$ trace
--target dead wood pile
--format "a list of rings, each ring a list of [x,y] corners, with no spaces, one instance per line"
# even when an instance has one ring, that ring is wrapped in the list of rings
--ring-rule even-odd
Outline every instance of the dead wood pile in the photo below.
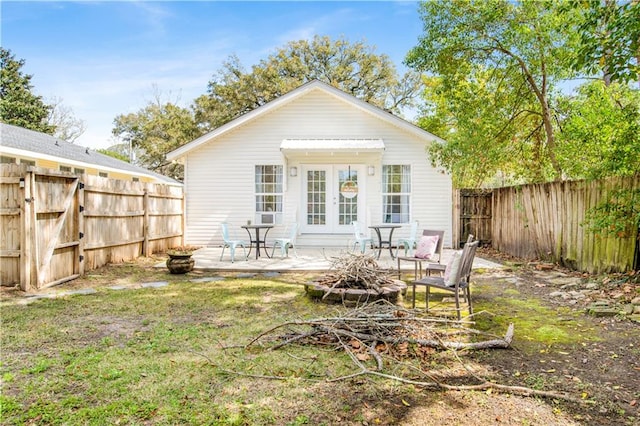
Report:
[[[461,362],[461,351],[510,347],[514,332],[513,324],[509,325],[504,337],[491,336],[469,327],[472,323],[426,317],[415,310],[408,310],[383,300],[379,300],[345,312],[341,316],[287,322],[268,329],[250,341],[243,349],[258,345],[267,350],[281,349],[292,344],[317,345],[345,351],[358,369],[352,374],[326,379],[331,382],[349,379],[364,375],[374,376],[432,389],[451,390],[494,390],[507,393],[569,400],[577,403],[582,401],[569,394],[538,390],[520,386],[502,385],[482,377],[466,365],[462,365],[467,377],[450,363]],[[242,372],[224,371],[230,373],[262,378],[288,380],[291,376],[281,377]],[[435,353],[441,353],[444,357],[437,358],[436,362],[449,365],[449,369],[438,368],[435,372],[423,367],[433,365]],[[468,381],[465,385],[445,383],[450,379]],[[493,338],[482,340],[482,335]],[[419,363],[410,363],[411,358]]]
[[[391,277],[394,272],[380,267],[372,256],[349,253],[341,257],[333,258],[330,272],[324,275],[318,282],[331,288],[373,289],[379,293],[382,292],[382,287],[386,285],[390,285],[395,282]]]
[[[365,304],[380,299],[385,299],[392,302],[398,301],[399,295],[405,293],[407,287],[404,282],[393,279],[394,271],[380,267],[372,256],[349,253],[340,257],[332,259],[332,265],[330,271],[318,279],[306,285],[305,290],[310,298],[320,298],[327,303],[341,303],[347,305]]]
[[[481,341],[472,341],[471,337],[481,335],[480,331],[464,327],[464,322],[426,317],[414,310],[408,310],[383,300],[380,300],[351,310],[341,316],[290,322],[279,325],[264,332],[250,342],[247,346],[252,345],[279,330],[286,328],[289,331],[274,338],[279,342],[270,349],[276,349],[294,342],[306,344],[334,345],[341,347],[346,342],[352,343],[356,340],[358,348],[366,348],[375,358],[379,349],[392,351],[394,346],[408,344],[439,349],[452,349],[456,350],[469,349],[508,348],[513,337],[513,325],[510,326],[504,338],[497,338]]]

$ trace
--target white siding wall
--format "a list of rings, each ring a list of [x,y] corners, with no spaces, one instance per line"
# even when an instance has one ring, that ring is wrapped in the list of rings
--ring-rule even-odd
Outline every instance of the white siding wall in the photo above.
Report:
[[[246,232],[238,227],[254,219],[254,165],[259,164],[280,164],[284,166],[285,190],[284,223],[303,219],[304,208],[298,206],[302,199],[300,193],[302,164],[321,164],[326,163],[375,165],[376,171],[373,177],[366,176],[367,202],[367,219],[369,224],[381,222],[381,191],[382,164],[410,164],[412,172],[412,218],[420,221],[420,228],[445,229],[445,246],[451,246],[452,198],[451,178],[432,169],[426,154],[426,141],[418,139],[413,135],[320,90],[315,90],[245,124],[189,153],[185,162],[186,222],[186,243],[198,245],[219,245],[221,241],[219,222],[227,221],[238,236],[246,239]],[[314,156],[301,153],[286,159],[279,149],[282,139],[309,139],[313,138],[358,139],[367,138],[382,139],[386,147],[382,155],[369,153],[339,153]],[[278,226],[269,233],[270,238],[282,234],[285,226]],[[288,177],[289,166],[298,166],[298,177]],[[396,230],[394,237],[406,235],[409,226]]]

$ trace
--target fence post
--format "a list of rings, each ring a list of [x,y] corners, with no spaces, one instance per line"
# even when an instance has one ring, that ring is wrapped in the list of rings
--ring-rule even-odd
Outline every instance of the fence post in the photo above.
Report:
[[[144,237],[143,244],[143,256],[147,257],[150,254],[148,253],[149,247],[149,222],[150,218],[149,209],[149,197],[148,188],[145,186],[144,190],[143,201],[144,216],[143,221],[143,239]]]
[[[181,245],[185,246],[185,241],[186,219],[186,198],[184,192],[184,188],[183,186],[181,197],[181,210],[182,214],[181,215]]]
[[[85,199],[84,182],[79,182],[77,192],[77,205],[76,207],[78,210],[76,218],[77,218],[78,246],[78,274],[84,275],[85,271],[85,257],[84,250],[85,244],[84,213]]]
[[[460,189],[453,189],[453,211],[452,244],[452,248],[455,250],[459,249],[461,237],[460,232],[461,215],[460,198]]]
[[[21,195],[20,200],[20,228],[21,226],[20,243],[19,276],[21,290],[28,291],[30,275],[30,267],[29,263],[30,255],[30,250],[28,246],[30,245],[30,237],[31,233],[30,218],[31,217],[28,200],[30,196],[30,190],[28,189],[29,181],[27,178],[27,172],[21,173],[20,180]]]
[[[23,196],[21,200],[22,218],[21,222],[23,227],[22,231],[21,244],[20,275],[20,286],[22,291],[29,292],[32,287],[32,282],[34,275],[35,256],[37,256],[37,252],[35,249],[35,238],[33,233],[36,225],[33,199],[34,179],[34,173],[31,171],[25,171],[22,180],[24,187]]]

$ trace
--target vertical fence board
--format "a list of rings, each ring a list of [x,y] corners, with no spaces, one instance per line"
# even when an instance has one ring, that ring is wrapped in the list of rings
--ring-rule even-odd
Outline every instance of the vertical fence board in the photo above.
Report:
[[[3,285],[13,285],[19,283],[19,274],[21,267],[22,253],[21,251],[24,244],[22,240],[21,223],[24,219],[24,200],[23,191],[19,177],[15,175],[19,169],[17,165],[12,165],[8,169],[0,172],[0,193],[2,197],[0,203],[0,229],[2,229],[2,234],[0,237],[0,283]]]

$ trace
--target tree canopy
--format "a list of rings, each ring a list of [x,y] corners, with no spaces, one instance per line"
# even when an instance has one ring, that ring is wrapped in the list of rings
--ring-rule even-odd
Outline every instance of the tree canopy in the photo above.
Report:
[[[603,176],[637,172],[639,167],[622,161],[597,162],[600,148],[621,154],[637,147],[632,129],[637,129],[639,112],[630,93],[620,88],[586,88],[574,97],[562,93],[560,89],[567,80],[592,74],[598,69],[612,81],[628,81],[637,69],[633,54],[638,38],[615,51],[609,41],[598,43],[584,33],[604,26],[614,40],[629,39],[613,22],[639,27],[628,19],[636,13],[637,1],[616,9],[616,19],[610,18],[593,1],[573,2],[492,0],[488,1],[440,0],[421,3],[420,11],[424,25],[424,33],[405,59],[408,65],[425,74],[426,88],[419,125],[444,137],[449,143],[431,147],[429,154],[433,163],[444,167],[453,174],[456,185],[471,187],[523,182],[538,182],[568,178]],[[588,132],[607,121],[606,128],[617,128],[616,132]],[[595,101],[602,115],[588,114],[589,102]],[[602,49],[609,54],[603,63]],[[581,150],[581,144],[589,145],[589,150]],[[596,120],[587,124],[585,116]],[[585,158],[587,152],[594,157]],[[576,159],[583,161],[579,166]]]
[[[316,36],[312,41],[302,40],[291,42],[254,66],[247,72],[236,56],[230,56],[209,82],[208,92],[194,100],[190,108],[182,108],[173,103],[162,103],[158,97],[136,113],[118,116],[114,121],[113,134],[140,153],[137,163],[158,172],[180,179],[182,170],[178,165],[167,164],[165,157],[166,153],[197,137],[263,105],[312,80],[321,80],[372,104],[398,114],[406,107],[411,107],[418,93],[421,82],[418,73],[410,72],[399,78],[393,64],[386,55],[379,55],[363,42],[351,43],[343,39],[334,41],[327,37]]]
[[[146,106],[137,112],[118,116],[114,120],[113,134],[122,140],[139,155],[133,162],[146,168],[179,180],[183,179],[183,169],[181,165],[169,162],[165,159],[167,153],[196,138],[202,133],[194,121],[192,112],[187,108],[180,107],[174,103],[162,101],[161,96],[157,93],[155,99]]]
[[[49,134],[54,134],[55,126],[47,122],[52,106],[46,105],[41,96],[35,95],[32,91],[33,87],[31,83],[32,76],[23,73],[22,68],[26,62],[22,59],[17,60],[10,50],[0,47],[0,119],[5,123]]]
[[[601,178],[611,176],[625,176],[640,172],[640,92],[624,84],[612,83],[608,85],[603,81],[593,81],[579,87],[576,96],[562,98],[558,103],[558,111],[562,118],[560,122],[561,130],[558,148],[558,155],[563,164],[563,168],[569,176],[581,178]]]
[[[547,2],[530,2],[516,3],[505,0],[481,1],[473,2],[456,0],[421,3],[420,10],[424,24],[424,34],[407,56],[407,63],[415,69],[436,75],[441,79],[436,91],[451,102],[455,102],[454,115],[475,113],[470,108],[491,108],[500,114],[493,114],[489,111],[477,112],[473,128],[461,129],[457,126],[446,138],[459,146],[467,146],[471,154],[475,148],[468,145],[483,137],[490,146],[502,146],[502,150],[494,149],[491,163],[496,169],[486,171],[486,158],[468,155],[467,161],[485,169],[484,173],[494,174],[514,158],[510,156],[514,151],[521,153],[528,167],[523,168],[527,179],[537,181],[561,177],[562,170],[555,153],[556,138],[549,96],[557,81],[568,76],[567,66],[572,40],[566,36],[566,22]],[[475,91],[463,97],[457,92],[466,85],[473,85]],[[489,104],[476,105],[476,96],[486,99]],[[468,138],[470,132],[476,133],[476,137]]]
[[[640,4],[638,0],[627,1],[605,0],[584,0],[568,2],[564,7],[568,10],[576,10],[580,12],[580,18],[578,22],[579,40],[579,48],[572,67],[577,71],[593,75],[601,74],[608,85],[613,81],[625,83],[633,81],[640,83]]]
[[[419,74],[410,72],[399,78],[393,64],[387,55],[375,54],[375,49],[362,42],[352,43],[344,39],[332,40],[328,37],[315,36],[311,41],[306,40],[292,41],[252,67],[250,72],[246,71],[236,56],[231,56],[217,72],[209,83],[208,93],[195,100],[196,121],[209,129],[213,129],[278,97],[312,80],[320,80],[381,108],[399,114],[403,108],[412,106],[420,86]]]

